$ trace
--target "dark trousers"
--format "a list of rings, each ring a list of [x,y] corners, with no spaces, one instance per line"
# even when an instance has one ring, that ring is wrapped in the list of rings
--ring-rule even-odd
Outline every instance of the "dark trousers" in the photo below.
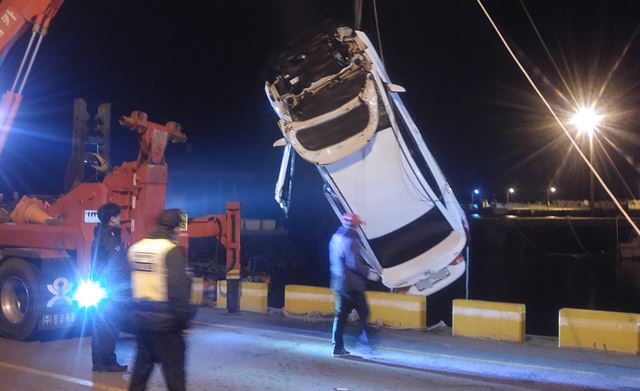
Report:
[[[359,291],[341,292],[335,291],[335,313],[332,334],[332,344],[335,349],[345,348],[343,339],[344,331],[350,313],[354,308],[358,314],[360,331],[361,335],[366,339],[367,320],[369,315],[369,308],[363,291]]]
[[[114,312],[111,307],[110,303],[106,303],[93,311],[93,325],[91,345],[92,351],[92,364],[95,366],[107,366],[117,364],[115,352],[116,343],[119,333],[119,323],[115,316]]]
[[[169,391],[184,391],[186,388],[185,367],[185,342],[181,331],[169,333],[156,333],[146,330],[140,330],[137,334],[137,350],[136,359],[129,387],[129,391],[145,390],[147,381],[151,374],[155,363],[160,363],[165,381]]]

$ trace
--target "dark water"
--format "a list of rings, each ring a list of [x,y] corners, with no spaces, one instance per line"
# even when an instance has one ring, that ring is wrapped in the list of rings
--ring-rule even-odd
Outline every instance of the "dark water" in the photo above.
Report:
[[[469,271],[469,298],[522,303],[526,304],[526,329],[528,334],[557,335],[558,329],[558,309],[565,307],[626,312],[638,312],[640,300],[640,261],[626,259],[620,260],[613,254],[578,257],[513,254],[480,254],[472,255]]]
[[[465,276],[427,299],[427,324],[431,325],[443,320],[451,326],[451,300],[468,296],[473,299],[523,303],[527,306],[527,334],[558,335],[558,309],[565,307],[631,312],[640,312],[640,260],[618,260],[615,251],[617,238],[628,239],[630,230],[624,223],[613,219],[573,219],[561,218],[546,220],[496,218],[470,218],[471,239],[468,293],[466,287]],[[242,263],[247,273],[270,275],[269,307],[282,307],[284,303],[284,286],[288,284],[329,286],[328,241],[340,223],[320,192],[321,182],[317,175],[298,176],[299,182],[294,186],[292,208],[286,221],[288,235],[260,236],[242,235]],[[370,284],[368,289],[387,290],[380,284]],[[310,165],[299,164],[298,170],[314,170]],[[309,182],[300,182],[301,177]]]
[[[536,222],[519,221],[517,227],[503,219],[471,220],[471,241],[467,291],[466,275],[441,291],[427,298],[427,325],[433,325],[442,320],[451,326],[451,300],[458,298],[466,298],[506,302],[526,304],[526,332],[530,334],[556,336],[558,331],[558,310],[564,307],[640,313],[640,260],[619,259],[615,250],[615,236],[609,222],[581,222],[569,228],[566,222]],[[242,259],[244,275],[270,276],[269,307],[282,307],[284,303],[284,286],[288,284],[301,284],[327,287],[329,282],[327,243],[336,225],[331,219],[323,222],[319,217],[313,219],[313,224],[291,225],[289,232],[276,235],[243,235]],[[381,284],[371,283],[368,290],[387,290]],[[220,254],[219,260],[224,264],[224,255]],[[333,216],[329,212],[317,215]]]
[[[565,237],[567,226],[563,223],[530,224],[519,222],[520,226],[500,231],[500,227],[505,221],[481,220],[471,222],[472,241],[470,250],[469,285],[468,293],[470,299],[491,300],[526,304],[526,333],[556,336],[558,331],[558,310],[563,307],[640,313],[640,260],[620,259],[615,250],[615,238],[610,225],[597,222],[590,224],[574,225],[571,236],[575,231],[576,238]]]

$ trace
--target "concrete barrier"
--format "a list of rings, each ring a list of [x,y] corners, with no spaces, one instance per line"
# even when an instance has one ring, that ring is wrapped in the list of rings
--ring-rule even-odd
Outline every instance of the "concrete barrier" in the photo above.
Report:
[[[508,303],[474,300],[457,299],[453,301],[453,326],[452,335],[459,336],[518,342],[524,342],[525,336],[525,326],[526,308],[524,304]]]
[[[191,292],[191,296],[190,301],[192,305],[202,305],[203,303],[204,283],[204,279],[200,277],[194,277],[192,283]]]
[[[625,353],[640,354],[640,314],[566,308],[559,310],[559,345],[562,349],[566,347],[583,348]]]
[[[426,297],[422,296],[373,291],[367,291],[366,296],[370,309],[369,323],[374,323],[389,327],[419,329],[426,329]]]
[[[376,323],[384,326],[391,327],[421,329],[426,328],[426,297],[382,292],[366,291],[365,295],[370,308],[369,323]],[[328,288],[297,285],[286,285],[285,290],[285,312],[290,314],[299,315],[317,314],[329,316],[333,315],[335,303],[334,293]]]
[[[329,288],[298,285],[287,285],[285,288],[285,305],[284,309],[288,314],[302,315],[311,314],[332,315],[334,312],[335,301],[333,292]]]
[[[245,311],[267,313],[268,284],[266,283],[246,282],[240,282],[239,294],[240,310]],[[225,280],[218,281],[217,289],[216,308],[226,308],[227,304],[227,281]]]

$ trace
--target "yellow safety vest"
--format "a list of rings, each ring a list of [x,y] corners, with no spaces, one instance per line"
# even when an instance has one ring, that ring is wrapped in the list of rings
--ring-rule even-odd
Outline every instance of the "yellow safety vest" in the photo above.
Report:
[[[131,277],[132,293],[133,299],[140,300],[158,302],[167,302],[168,300],[166,256],[171,250],[177,246],[174,242],[166,239],[149,239],[148,238],[140,241],[131,246],[128,251],[128,257],[132,272]]]

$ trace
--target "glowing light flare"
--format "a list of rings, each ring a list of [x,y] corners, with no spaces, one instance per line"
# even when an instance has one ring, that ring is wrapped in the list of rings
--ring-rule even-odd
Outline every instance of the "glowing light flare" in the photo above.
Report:
[[[549,189],[549,190],[551,193],[555,193],[557,190],[557,188],[553,186],[552,185]]]
[[[101,301],[107,297],[107,292],[98,282],[91,280],[85,280],[80,283],[73,297],[74,300],[77,301],[80,307],[94,307],[98,305]]]
[[[570,123],[576,127],[579,134],[584,132],[591,136],[596,129],[599,125],[604,115],[597,113],[595,109],[591,107],[582,107],[575,113],[571,119]]]
[[[510,194],[514,194],[515,192],[515,188],[512,187],[508,189],[508,191]]]
[[[503,44],[526,79],[554,118],[569,140],[581,158],[589,168],[594,176],[598,181],[625,219],[637,234],[640,235],[640,228],[633,220],[604,181],[600,175],[595,169],[585,154],[581,150],[575,139],[569,133],[564,123],[558,116],[550,104],[531,77],[518,58],[491,16],[483,4],[481,0],[476,0],[480,7],[497,34],[500,40]]]

